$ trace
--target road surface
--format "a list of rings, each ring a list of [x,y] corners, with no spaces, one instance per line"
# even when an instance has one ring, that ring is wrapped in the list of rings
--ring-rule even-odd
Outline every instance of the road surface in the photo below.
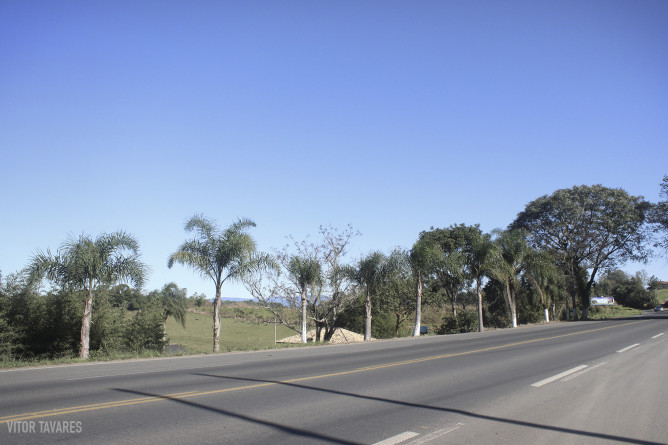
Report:
[[[179,443],[268,444],[497,444],[668,443],[668,386],[664,382],[668,368],[668,313],[647,312],[643,317],[620,320],[561,323],[477,333],[343,345],[187,357],[81,364],[0,371],[0,444],[56,443],[163,444]]]

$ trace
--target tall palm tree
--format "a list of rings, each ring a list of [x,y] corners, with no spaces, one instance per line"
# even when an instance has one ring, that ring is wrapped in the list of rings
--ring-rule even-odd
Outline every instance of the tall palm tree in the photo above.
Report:
[[[299,291],[301,299],[301,343],[307,343],[307,328],[306,317],[308,293],[308,288],[316,285],[322,282],[322,267],[320,263],[317,259],[304,257],[295,255],[290,260],[287,267],[290,278],[297,287]]]
[[[215,288],[213,319],[213,352],[220,352],[220,327],[221,287],[227,281],[240,281],[244,275],[258,268],[270,267],[275,268],[274,262],[268,255],[256,252],[256,242],[246,231],[251,227],[255,227],[255,223],[249,219],[239,219],[227,228],[221,231],[213,221],[199,214],[192,217],[185,225],[185,231],[190,232],[195,232],[195,238],[186,241],[179,246],[178,250],[170,255],[167,263],[170,269],[176,262],[198,271],[203,277],[208,278],[214,282]]]
[[[88,235],[82,235],[77,238],[70,236],[60,247],[54,256],[48,249],[46,253],[39,251],[32,259],[29,266],[32,278],[39,280],[45,277],[49,280],[70,289],[84,291],[86,295],[82,319],[80,350],[80,358],[89,358],[90,332],[92,316],[93,293],[99,285],[109,285],[126,280],[130,281],[137,287],[141,287],[148,268],[140,261],[139,246],[134,237],[121,231],[108,234],[103,234],[94,240]]]
[[[563,275],[556,266],[554,259],[548,252],[543,251],[541,252],[535,251],[527,258],[524,276],[528,282],[538,294],[544,311],[544,319],[547,324],[549,320],[550,294],[558,294],[563,280]]]
[[[347,269],[347,274],[349,278],[362,288],[365,296],[365,328],[364,341],[371,341],[372,303],[371,299],[376,293],[388,271],[389,266],[387,257],[383,253],[376,251],[359,260],[357,267],[352,267]]]
[[[497,247],[496,252],[496,256],[492,263],[490,270],[493,277],[502,283],[503,287],[503,293],[506,304],[511,320],[513,328],[517,327],[517,321],[516,298],[520,285],[519,281],[520,275],[524,272],[531,257],[534,253],[533,249],[529,246],[523,230],[499,231],[494,232],[497,236],[494,241]]]
[[[438,244],[427,239],[421,239],[416,242],[408,253],[408,261],[415,280],[416,311],[414,331],[413,336],[419,336],[421,328],[421,315],[424,280],[427,275],[437,268],[444,254],[442,249]]]
[[[478,311],[478,324],[479,332],[484,331],[483,320],[483,309],[482,286],[482,281],[485,276],[490,274],[490,270],[492,266],[493,259],[495,255],[494,250],[496,246],[490,239],[490,235],[479,232],[477,236],[471,237],[470,244],[466,249],[466,259],[469,272],[476,284],[476,288]]]

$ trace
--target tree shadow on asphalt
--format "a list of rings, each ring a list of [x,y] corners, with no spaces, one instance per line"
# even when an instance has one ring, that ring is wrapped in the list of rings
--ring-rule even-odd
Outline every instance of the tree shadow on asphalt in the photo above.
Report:
[[[269,427],[287,434],[298,436],[314,441],[345,445],[363,445],[363,442],[356,442],[345,440],[311,431],[292,427],[249,416],[231,411],[213,407],[198,403],[179,397],[171,396],[167,396],[128,389],[114,388],[114,390],[125,393],[168,400],[195,408],[201,409],[245,421]]]
[[[465,417],[509,424],[525,427],[540,429],[579,436],[626,443],[650,445],[661,445],[661,443],[607,434],[541,424],[480,414],[459,409],[428,405],[353,393],[277,380],[259,379],[217,375],[201,373],[194,373],[200,376],[221,379],[257,383],[265,383],[320,392],[395,405],[460,415]],[[252,421],[258,421],[263,424],[276,427],[281,430],[288,432],[295,429],[262,420],[254,419],[215,408],[205,407],[204,408]],[[316,439],[321,439],[319,434],[296,429],[296,434],[310,436]],[[321,438],[336,443],[353,443],[329,437]],[[198,406],[197,404],[178,399],[174,399],[177,401]],[[150,396],[152,395],[138,392],[136,393]],[[165,397],[154,395],[154,397]]]

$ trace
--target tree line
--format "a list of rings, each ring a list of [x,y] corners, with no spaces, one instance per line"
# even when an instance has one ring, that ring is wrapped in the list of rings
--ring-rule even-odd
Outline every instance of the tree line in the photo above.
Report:
[[[345,261],[351,244],[360,233],[351,226],[341,229],[321,225],[319,241],[296,240],[271,254],[259,252],[250,231],[256,224],[250,219],[240,219],[224,229],[203,215],[194,215],[184,227],[192,235],[168,257],[168,268],[178,264],[195,270],[214,285],[212,332],[214,353],[219,351],[222,285],[232,280],[243,283],[257,303],[271,311],[277,320],[299,333],[306,343],[308,326],[316,329],[316,340],[328,340],[337,328],[345,327],[364,332],[365,339],[397,335],[402,322],[414,320],[413,335],[421,335],[422,306],[447,304],[451,311],[438,331],[442,333],[482,330],[486,327],[515,327],[522,322],[588,318],[591,296],[616,295],[617,301],[640,308],[656,303],[645,285],[658,279],[627,275],[616,268],[629,260],[648,261],[654,246],[664,253],[668,248],[668,175],[661,184],[661,202],[654,204],[620,189],[593,185],[561,189],[530,202],[506,228],[484,233],[478,225],[461,224],[421,231],[413,247],[371,252],[354,262]],[[55,253],[38,251],[24,270],[0,280],[0,354],[19,357],[52,356],[76,350],[81,358],[89,358],[92,351],[159,349],[165,346],[164,322],[170,316],[185,324],[186,291],[171,283],[144,296],[140,291],[148,270],[140,257],[137,239],[123,231],[93,238],[87,235],[68,238]],[[53,286],[47,293],[38,291],[45,280]],[[137,311],[129,319],[124,312],[129,308]]]

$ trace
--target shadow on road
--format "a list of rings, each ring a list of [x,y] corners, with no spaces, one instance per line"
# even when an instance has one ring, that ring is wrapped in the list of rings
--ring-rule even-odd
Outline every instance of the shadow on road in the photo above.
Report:
[[[660,443],[613,435],[540,424],[529,422],[486,415],[458,409],[414,403],[346,392],[296,383],[273,380],[248,378],[198,373],[193,375],[221,379],[257,383],[266,383],[321,392],[354,398],[379,402],[395,405],[461,415],[466,417],[503,423],[551,431],[579,436],[583,438],[594,438],[625,443],[649,445],[661,445]],[[252,418],[239,414],[213,408],[180,399],[173,399],[174,401],[209,410],[215,411],[235,417],[273,427],[285,432],[341,444],[353,443],[315,433],[292,428],[266,421]],[[118,390],[148,396],[167,398],[162,396],[127,390]]]
[[[364,445],[360,442],[354,442],[333,437],[302,429],[292,427],[261,419],[256,418],[228,410],[213,407],[187,400],[183,398],[166,396],[139,391],[126,389],[115,388],[114,390],[125,393],[157,398],[158,399],[164,399],[192,407],[216,413],[260,425],[266,426],[294,436],[299,436],[310,440],[335,444],[346,445]]]

